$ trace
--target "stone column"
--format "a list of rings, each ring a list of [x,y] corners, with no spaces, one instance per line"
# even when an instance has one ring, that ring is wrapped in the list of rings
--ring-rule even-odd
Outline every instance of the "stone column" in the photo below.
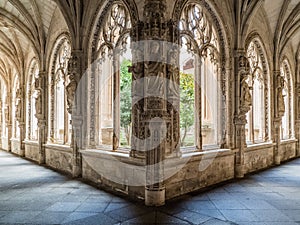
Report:
[[[16,116],[15,117],[19,124],[20,133],[19,142],[20,142],[19,146],[20,152],[20,156],[24,157],[25,155],[25,146],[23,142],[25,139],[26,130],[25,125],[26,125],[25,120],[25,93],[23,88],[21,87],[17,90],[16,99],[16,113],[15,111]]]
[[[5,110],[5,119],[7,130],[7,145],[8,143],[7,150],[9,152],[11,152],[11,147],[12,129],[12,108],[11,106],[12,102],[11,93],[10,91],[8,92],[7,93],[5,105],[4,112]]]
[[[73,177],[77,177],[81,176],[82,172],[81,159],[82,161],[81,155],[79,151],[82,147],[82,137],[83,127],[82,129],[83,122],[81,102],[84,98],[81,94],[85,95],[83,90],[77,90],[78,85],[80,81],[82,70],[82,55],[83,55],[81,50],[72,50],[71,57],[68,63],[68,70],[66,90],[67,101],[68,107],[68,111],[71,115],[72,121],[71,123],[72,127],[72,134],[71,147],[73,151],[72,158],[72,163],[73,167],[72,172]]]
[[[273,124],[274,126],[274,134],[273,132],[274,137],[273,142],[275,143],[273,155],[274,159],[274,164],[279,166],[281,162],[281,158],[279,153],[281,141],[281,135],[282,117],[284,116],[285,110],[283,91],[284,83],[284,78],[281,76],[280,71],[275,70],[274,72],[273,70],[274,84],[274,93],[275,91],[274,100],[274,113],[275,115]]]
[[[46,73],[45,71],[41,71],[35,81],[35,88],[37,92],[37,95],[35,103],[36,113],[35,115],[38,121],[38,136],[39,156],[39,164],[45,164],[46,158],[45,153],[45,149],[44,144],[46,144],[47,136],[47,107],[46,109],[47,103],[46,96],[47,92],[46,81]]]
[[[144,9],[143,36],[145,57],[144,58],[144,89],[143,110],[140,119],[141,126],[145,131],[145,138],[144,148],[146,160],[146,176],[145,199],[145,204],[149,206],[157,206],[164,205],[165,201],[164,168],[164,160],[166,156],[166,147],[168,143],[167,133],[171,132],[171,117],[168,111],[168,103],[167,99],[168,95],[168,85],[167,76],[168,72],[167,65],[167,61],[170,56],[168,46],[166,42],[169,40],[168,33],[169,35],[168,23],[166,20],[166,0],[146,0]],[[170,146],[168,149],[172,151]]]
[[[236,54],[235,61],[235,98],[236,100],[235,105],[236,107],[234,123],[235,123],[235,147],[237,150],[236,156],[235,173],[236,178],[243,178],[245,173],[244,164],[244,152],[246,148],[245,126],[247,122],[246,115],[249,111],[251,107],[252,103],[252,97],[250,91],[251,88],[247,82],[249,75],[249,63],[247,58],[243,50],[239,50]]]
[[[296,86],[295,97],[295,130],[295,138],[297,139],[296,152],[297,157],[300,157],[300,84],[299,82]]]
[[[3,127],[2,122],[3,124],[3,120],[2,115],[3,117],[2,110],[3,106],[2,97],[0,97],[0,149],[2,149],[2,140],[3,131],[2,129]],[[1,90],[1,85],[0,88],[0,93],[2,93]]]

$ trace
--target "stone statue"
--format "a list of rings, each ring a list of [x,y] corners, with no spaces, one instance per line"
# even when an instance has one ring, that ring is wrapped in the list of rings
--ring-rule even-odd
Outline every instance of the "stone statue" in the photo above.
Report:
[[[66,87],[67,102],[68,108],[69,109],[67,109],[70,114],[72,113],[72,108],[74,104],[75,94],[77,87],[77,82],[75,80],[75,76],[71,74],[72,75],[69,75],[70,82],[69,83]]]
[[[284,78],[282,76],[278,76],[278,81],[277,96],[278,110],[279,116],[283,116],[285,112],[285,104],[284,97],[285,97],[283,93],[284,83]]]
[[[248,77],[247,73],[242,73],[241,76],[241,89],[240,108],[240,112],[241,114],[245,114],[248,113],[252,105],[252,101],[251,88],[247,82]]]
[[[172,98],[177,98],[179,99],[180,94],[180,90],[179,85],[177,82],[179,76],[178,61],[178,50],[176,49],[172,49],[169,53],[168,66],[167,66],[169,78],[168,92],[169,96],[174,97]]]
[[[6,106],[4,110],[5,116],[5,121],[7,125],[10,121],[9,108],[8,104],[7,103]]]
[[[16,110],[15,114],[16,120],[20,121],[22,112],[22,93],[21,89],[18,89],[16,95],[16,103],[15,101]]]
[[[42,101],[41,90],[37,89],[36,88],[36,92],[35,103],[36,115],[35,115],[38,119],[38,115],[41,115],[42,113]]]
[[[159,96],[163,97],[165,93],[163,80],[164,80],[165,65],[162,61],[162,59],[160,53],[160,45],[158,41],[152,41],[150,45],[150,62],[149,62],[145,64],[146,72],[148,78],[147,89],[147,96],[149,97],[154,96],[158,97]]]

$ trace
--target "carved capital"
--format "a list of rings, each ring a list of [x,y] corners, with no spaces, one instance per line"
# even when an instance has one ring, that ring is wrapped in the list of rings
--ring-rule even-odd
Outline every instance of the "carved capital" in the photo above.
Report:
[[[147,0],[144,7],[144,31],[145,39],[154,39],[165,40],[167,37],[167,31],[166,10],[166,1],[164,0]]]

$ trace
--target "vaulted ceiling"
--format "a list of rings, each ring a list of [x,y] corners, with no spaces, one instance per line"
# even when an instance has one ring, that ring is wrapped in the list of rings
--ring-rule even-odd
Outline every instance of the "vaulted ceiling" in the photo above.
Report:
[[[85,17],[85,12],[80,11],[96,4],[97,0],[0,0],[0,77],[8,82],[11,77],[11,73],[17,73],[22,74],[26,56],[33,54],[38,55],[43,54],[49,33],[49,30],[54,13],[57,8],[62,12],[70,28],[70,32],[76,35],[76,29],[79,25],[78,22],[84,22],[81,17]],[[300,37],[300,0],[228,0],[228,4],[233,6],[235,1],[240,1],[242,6],[241,14],[250,15],[257,8],[264,7],[272,34],[269,35],[274,39],[275,46],[278,46],[278,51],[280,51],[289,44],[293,45],[293,49],[299,49]],[[244,25],[248,24],[250,17],[244,16]],[[166,0],[171,1],[169,5],[173,5],[173,0]]]

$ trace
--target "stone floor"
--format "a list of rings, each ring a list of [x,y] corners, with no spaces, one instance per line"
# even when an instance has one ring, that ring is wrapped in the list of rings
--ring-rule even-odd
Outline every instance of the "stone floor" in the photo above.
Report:
[[[300,159],[295,160],[278,167],[248,177],[242,180],[229,183],[207,192],[184,196],[178,199],[170,201],[164,207],[156,208],[148,208],[139,203],[129,201],[94,188],[77,180],[73,180],[46,168],[34,164],[5,152],[0,151],[0,224],[54,224],[103,225],[126,224],[130,225],[155,224],[173,225],[190,224],[219,225],[233,224],[250,225],[261,225],[265,224],[276,225],[285,225],[300,224]]]

